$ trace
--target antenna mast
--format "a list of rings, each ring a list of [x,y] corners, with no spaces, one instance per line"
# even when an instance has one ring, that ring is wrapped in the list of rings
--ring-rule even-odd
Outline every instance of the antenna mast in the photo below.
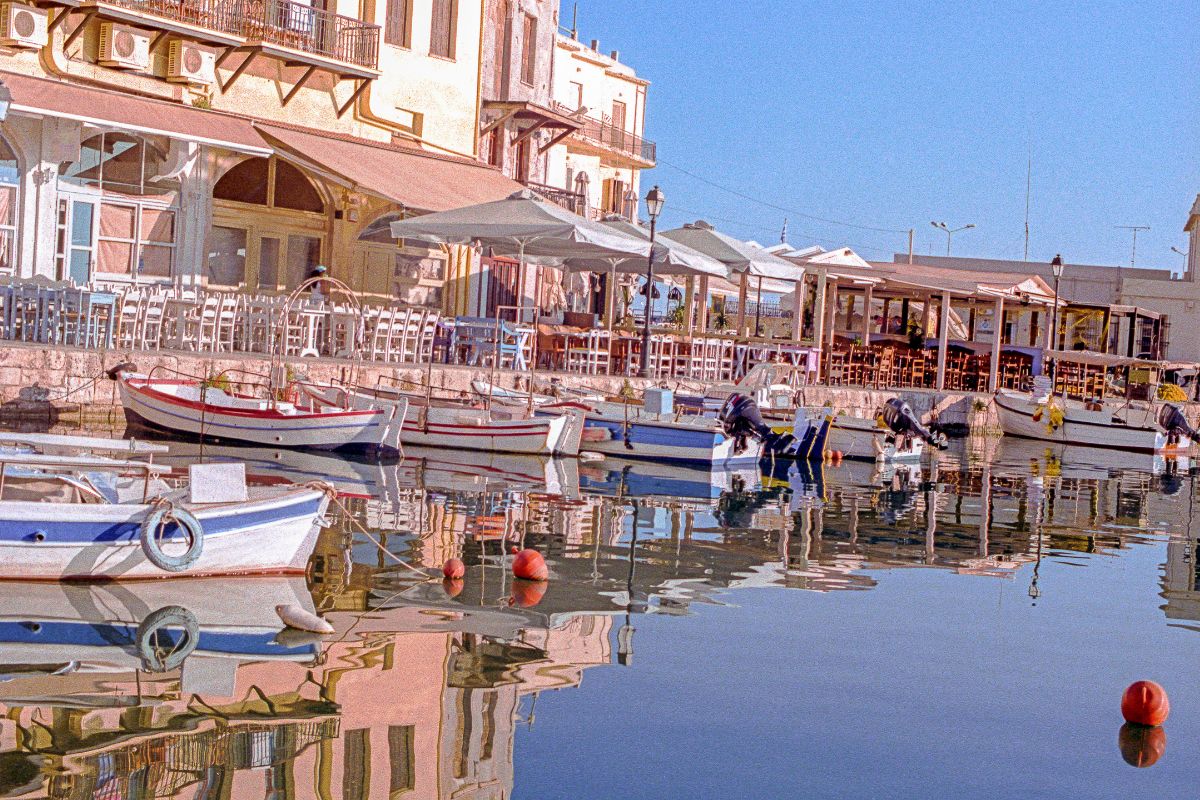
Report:
[[[1028,261],[1029,257],[1030,223],[1029,225],[1030,211],[1031,185],[1031,166],[1032,160],[1030,155],[1027,161],[1027,175],[1024,234],[1025,235],[1024,244],[1024,261]]]
[[[1150,230],[1150,226],[1146,225],[1137,226],[1125,225],[1118,225],[1113,228],[1128,230],[1132,232],[1132,241],[1131,268],[1136,267],[1136,250],[1137,236],[1139,231],[1146,231]]]

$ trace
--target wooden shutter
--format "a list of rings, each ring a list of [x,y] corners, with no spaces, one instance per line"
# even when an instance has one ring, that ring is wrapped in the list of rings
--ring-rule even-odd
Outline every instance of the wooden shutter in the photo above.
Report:
[[[525,14],[523,30],[521,77],[523,83],[531,86],[535,84],[536,74],[537,42],[537,18],[531,14]]]
[[[626,107],[625,103],[618,101],[614,101],[612,106],[611,127],[611,143],[618,147],[624,146],[626,116]]]
[[[441,57],[454,58],[454,46],[455,18],[457,10],[457,0],[433,0],[430,45],[430,54]]]
[[[384,37],[385,43],[402,47],[410,47],[409,32],[409,10],[410,0],[387,0],[387,14],[385,22]]]

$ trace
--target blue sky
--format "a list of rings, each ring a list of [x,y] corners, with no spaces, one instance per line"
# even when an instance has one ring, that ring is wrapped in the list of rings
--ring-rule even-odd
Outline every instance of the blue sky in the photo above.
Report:
[[[946,239],[929,221],[978,227],[953,237],[955,255],[1000,258],[1023,257],[1027,157],[1033,156],[1030,260],[1049,260],[1057,251],[1074,263],[1129,264],[1131,234],[1115,225],[1150,225],[1138,238],[1138,266],[1181,269],[1183,259],[1169,248],[1187,249],[1182,227],[1200,185],[1200,81],[1194,24],[1180,3],[892,3],[830,2],[579,0],[579,39],[596,39],[650,81],[647,136],[659,143],[659,167],[644,176],[644,186],[659,182],[667,196],[667,226],[703,216],[734,235],[774,243],[786,215],[792,244],[850,245],[871,260],[905,249],[908,234],[847,227],[811,217],[882,229],[916,230],[916,252],[944,254]],[[789,211],[764,206],[706,184],[676,167]],[[573,0],[563,0],[561,22],[570,26]]]

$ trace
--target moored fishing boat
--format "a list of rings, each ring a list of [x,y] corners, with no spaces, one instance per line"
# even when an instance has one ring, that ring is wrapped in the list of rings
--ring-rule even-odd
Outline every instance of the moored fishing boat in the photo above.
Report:
[[[397,452],[400,447],[402,425],[407,413],[407,403],[402,399],[372,398],[294,381],[267,390],[262,397],[237,392],[220,382],[156,377],[135,373],[130,365],[121,365],[109,373],[117,382],[126,417],[131,424],[144,424],[166,431],[207,438],[293,448],[344,449]]]
[[[1152,453],[1185,454],[1190,451],[1197,434],[1177,406],[1167,403],[1157,406],[1147,403],[1081,402],[1041,393],[1024,393],[1002,390],[995,395],[994,400],[1001,428],[1005,435],[1073,445]]]
[[[332,493],[325,487],[248,488],[236,483],[236,470],[214,475],[196,467],[189,491],[175,489],[157,477],[168,467],[140,462],[82,455],[55,455],[8,451],[0,454],[0,579],[29,580],[143,579],[185,575],[298,574],[304,571]]]

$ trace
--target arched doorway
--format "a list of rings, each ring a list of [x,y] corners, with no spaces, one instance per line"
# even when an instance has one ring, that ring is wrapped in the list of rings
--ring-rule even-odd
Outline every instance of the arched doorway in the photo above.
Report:
[[[60,176],[57,215],[56,263],[58,276],[82,285],[94,281],[169,280],[175,270],[176,228],[180,184],[169,141],[162,137],[141,136],[118,132],[102,132],[82,141],[79,159]]]
[[[275,157],[255,157],[239,162],[225,172],[213,187],[213,223],[209,233],[202,270],[208,285],[227,287],[248,286],[267,291],[294,289],[328,253],[328,199],[318,185],[296,166]]]

